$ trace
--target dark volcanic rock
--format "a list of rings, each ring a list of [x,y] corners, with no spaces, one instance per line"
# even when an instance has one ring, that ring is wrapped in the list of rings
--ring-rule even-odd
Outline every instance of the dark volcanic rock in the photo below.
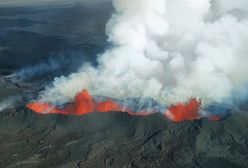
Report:
[[[161,114],[155,114],[147,117],[135,116],[130,116],[125,113],[94,113],[83,116],[41,115],[26,109],[23,105],[37,95],[38,89],[42,87],[42,82],[34,83],[22,83],[18,84],[12,83],[4,78],[1,78],[0,83],[1,90],[0,94],[1,98],[1,102],[16,95],[23,95],[15,107],[0,112],[0,168],[16,167],[31,168],[36,167],[40,168],[55,167],[72,168],[76,167],[87,168],[103,167],[110,168],[128,167],[133,168],[158,168],[162,167],[169,168],[184,168],[193,167],[207,168],[211,167],[218,168],[247,167],[248,163],[247,156],[248,158],[248,114],[244,104],[242,107],[242,112],[237,112],[221,121],[216,122],[203,119],[198,121],[190,122],[174,123],[165,119]]]
[[[109,113],[105,114],[95,113],[88,115],[79,117],[73,116],[49,115],[39,115],[23,108],[5,111],[1,113],[0,118],[0,167],[80,167],[87,168],[104,167],[108,168],[125,167],[164,167],[168,168],[179,167],[197,167],[206,168],[211,167],[247,167],[248,163],[247,159],[248,139],[248,115],[244,113],[237,113],[222,121],[216,122],[205,120],[191,122],[173,123],[168,121],[158,114],[147,117],[131,116],[124,113]]]

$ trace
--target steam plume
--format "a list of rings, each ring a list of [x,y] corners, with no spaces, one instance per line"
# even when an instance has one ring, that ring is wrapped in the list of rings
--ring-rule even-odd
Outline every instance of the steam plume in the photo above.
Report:
[[[17,74],[13,77],[12,78],[13,81],[23,81],[31,79],[35,77],[40,76],[43,74],[57,70],[62,67],[60,62],[55,60],[51,58],[46,62],[43,62],[39,64],[31,66],[27,68],[24,68],[17,72]]]
[[[18,96],[12,96],[5,99],[5,100],[0,102],[0,112],[6,109],[8,109],[14,107],[18,101],[20,101],[21,98]]]
[[[52,85],[47,87],[40,95],[40,99],[49,102],[60,104],[71,101],[82,89],[86,89],[94,95],[100,95],[116,98],[139,97],[151,97],[163,104],[168,104],[179,102],[186,101],[193,97],[201,98],[203,105],[208,105],[211,103],[221,103],[228,100],[232,97],[242,98],[246,96],[247,77],[248,71],[248,50],[247,46],[248,42],[248,1],[244,0],[238,0],[234,1],[228,0],[114,0],[113,3],[116,11],[107,24],[106,32],[108,35],[108,41],[112,44],[112,48],[99,55],[98,60],[99,65],[96,68],[89,65],[83,65],[79,71],[67,77],[60,77],[55,79]]]
[[[57,74],[62,71],[69,70],[71,71],[73,69],[70,67],[77,67],[78,65],[78,63],[77,62],[82,58],[78,59],[80,58],[67,59],[65,55],[56,55],[56,57],[54,56],[49,58],[49,59],[38,64],[23,68],[14,74],[13,74],[9,76],[13,82],[26,81],[36,78],[40,78],[39,79],[43,76],[49,74],[49,75],[53,75]],[[68,52],[70,53],[66,53],[66,55],[68,54],[72,54],[74,55],[79,53],[73,52]]]

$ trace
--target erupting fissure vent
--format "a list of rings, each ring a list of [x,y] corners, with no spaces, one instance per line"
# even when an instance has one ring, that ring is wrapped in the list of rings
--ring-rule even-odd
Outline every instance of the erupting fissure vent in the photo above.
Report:
[[[192,99],[187,103],[179,103],[175,105],[171,105],[166,111],[159,111],[155,110],[139,111],[132,110],[128,105],[123,105],[116,100],[109,98],[104,101],[98,101],[93,97],[89,94],[87,90],[83,90],[82,92],[78,93],[75,97],[74,103],[68,104],[63,107],[52,105],[47,103],[37,102],[32,102],[26,105],[28,106],[26,107],[38,113],[45,114],[52,114],[75,115],[83,115],[88,114],[94,112],[100,112],[104,113],[109,112],[125,112],[131,115],[138,115],[145,116],[150,115],[156,112],[160,112],[169,119],[175,122],[178,122],[186,120],[194,120],[199,119],[203,117],[200,113],[201,104],[201,100],[197,100],[196,98]],[[217,116],[212,120],[218,120],[221,118]]]
[[[165,113],[166,116],[170,119],[176,122],[179,122],[185,120],[191,120],[200,119],[202,117],[199,112],[200,110],[201,104],[201,100],[197,100],[196,98],[192,99],[191,100],[191,101],[187,103],[183,104],[184,103],[179,103],[175,105],[171,105],[171,106]]]

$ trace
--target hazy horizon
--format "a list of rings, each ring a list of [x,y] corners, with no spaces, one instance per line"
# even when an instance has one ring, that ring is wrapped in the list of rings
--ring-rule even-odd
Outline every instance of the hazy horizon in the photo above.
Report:
[[[58,5],[65,4],[80,3],[91,4],[89,3],[94,3],[111,2],[111,0],[41,0],[43,1],[39,0],[1,0],[0,5],[1,6],[25,6],[48,5],[53,5],[60,4]]]

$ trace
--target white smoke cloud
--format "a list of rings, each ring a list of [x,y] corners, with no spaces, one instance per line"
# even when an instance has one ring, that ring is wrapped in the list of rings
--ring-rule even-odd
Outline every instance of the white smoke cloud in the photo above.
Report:
[[[11,79],[11,80],[15,82],[28,80],[33,78],[35,77],[39,77],[39,76],[48,72],[50,72],[58,70],[62,65],[65,61],[63,58],[60,60],[55,60],[51,58],[48,61],[44,62],[43,62],[39,64],[24,68],[17,72]]]
[[[84,88],[94,95],[108,96],[117,98],[136,97],[152,97],[163,104],[168,104],[187,100],[193,97],[201,98],[204,104],[208,104],[214,102],[223,102],[234,93],[241,95],[245,88],[247,83],[248,65],[247,49],[248,39],[248,14],[247,10],[248,5],[246,0],[239,0],[235,1],[227,0],[114,0],[113,3],[116,10],[106,27],[106,31],[108,35],[108,41],[112,44],[112,48],[106,51],[98,57],[99,66],[96,68],[85,64],[78,72],[72,74],[68,77],[60,77],[55,79],[52,85],[47,87],[40,95],[40,99],[50,102],[57,103],[64,103],[72,100],[74,96]]]
[[[7,76],[4,78],[10,78],[11,81],[15,83],[29,81],[27,80],[37,79],[41,79],[48,75],[51,76],[57,74],[66,70],[69,71],[70,69],[70,72],[75,65],[75,67],[79,66],[77,62],[84,58],[77,59],[79,58],[67,59],[66,56],[68,54],[73,54],[74,56],[78,54],[80,54],[76,52],[68,52],[70,53],[66,53],[66,55],[58,55],[51,57],[44,61],[39,63],[40,64],[35,64],[21,69],[13,74],[9,75],[11,76]]]
[[[18,96],[12,96],[5,99],[5,100],[0,102],[0,112],[6,109],[8,109],[14,107],[18,101],[20,101],[21,98]]]

